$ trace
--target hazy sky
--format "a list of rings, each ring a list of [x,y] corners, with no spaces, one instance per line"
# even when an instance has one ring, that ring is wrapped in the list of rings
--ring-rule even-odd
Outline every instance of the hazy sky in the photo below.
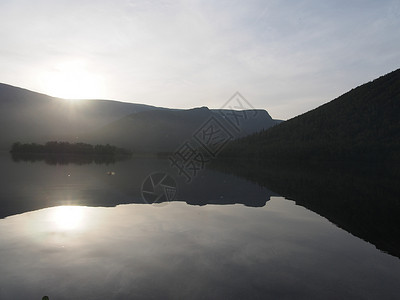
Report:
[[[219,108],[238,90],[254,107],[267,109],[274,118],[286,119],[305,112],[334,98],[354,87],[400,67],[400,1],[336,0],[284,1],[190,1],[179,0],[169,1],[99,0],[95,1],[53,0],[0,0],[0,82],[6,83],[65,98],[98,98],[150,104],[159,106],[186,108],[201,106]]]

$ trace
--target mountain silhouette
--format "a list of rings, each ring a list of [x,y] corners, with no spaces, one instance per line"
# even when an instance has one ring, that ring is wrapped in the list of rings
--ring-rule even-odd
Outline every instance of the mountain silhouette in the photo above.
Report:
[[[230,123],[225,120],[224,116],[229,114],[230,110],[211,110],[206,107],[185,110],[151,110],[143,111],[129,115],[119,120],[100,128],[97,132],[88,136],[87,140],[103,143],[107,141],[112,144],[117,144],[122,147],[142,152],[151,152],[174,151],[184,140],[190,140],[195,132],[206,122],[211,118],[218,119],[222,127],[231,133],[233,138],[240,137],[271,127],[280,122],[274,119],[264,110],[244,111],[247,115],[240,114],[239,126],[235,129]]]
[[[206,108],[200,108],[188,110],[172,109],[133,103],[128,103],[110,100],[84,100],[72,101],[53,97],[5,84],[0,84],[0,150],[9,150],[11,144],[18,141],[24,143],[36,142],[43,143],[52,140],[75,142],[83,142],[107,144],[108,143],[136,150],[156,152],[173,150],[192,134],[212,114],[218,114],[217,118],[222,118],[220,111]],[[273,120],[265,110],[258,110],[256,116],[245,120],[238,136],[256,132],[279,123],[277,120]]]
[[[348,160],[369,161],[400,160],[400,68],[373,81],[360,86],[329,102],[317,108],[262,132],[254,134],[229,144],[224,153],[225,155],[234,157],[239,156],[274,160],[278,159],[299,161],[304,160],[310,161],[317,160]]]
[[[50,140],[64,140],[74,142],[80,141],[82,134],[100,127],[131,113],[146,110],[156,109],[156,107],[141,104],[125,103],[116,101],[102,100],[87,100],[71,101],[53,97],[4,84],[0,84],[0,149],[7,150],[14,141],[43,143]]]

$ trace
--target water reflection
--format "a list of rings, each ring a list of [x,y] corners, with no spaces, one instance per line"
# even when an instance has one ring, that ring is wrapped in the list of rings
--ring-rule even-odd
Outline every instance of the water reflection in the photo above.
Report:
[[[395,299],[400,291],[398,284],[400,269],[398,260],[376,250],[373,246],[358,239],[333,225],[325,219],[283,198],[275,197],[265,207],[256,209],[239,205],[218,206],[210,205],[199,207],[177,202],[161,207],[133,204],[107,208],[81,207],[85,226],[78,230],[62,230],[51,225],[51,216],[58,210],[57,206],[0,220],[1,299],[40,299],[45,293],[52,299],[287,299]]]
[[[399,169],[394,166],[320,165],[306,166],[279,164],[263,164],[259,162],[243,161],[241,167],[237,160],[234,164],[216,160],[215,170],[205,170],[190,184],[186,184],[184,179],[175,174],[177,182],[177,193],[174,201],[182,201],[192,205],[223,204],[241,204],[252,207],[264,207],[271,197],[281,195],[327,218],[338,226],[367,241],[373,243],[376,247],[400,258],[400,188],[398,184],[400,180]],[[1,184],[0,197],[0,218],[48,207],[69,205],[110,207],[122,204],[137,203],[144,203],[141,192],[143,182],[148,175],[154,171],[171,172],[168,161],[164,159],[146,158],[117,162],[112,165],[96,164],[78,165],[74,164],[58,165],[48,165],[42,161],[31,163],[15,163],[6,156],[0,156],[3,171],[0,175]]]
[[[379,251],[372,245],[351,235],[356,235],[397,256],[399,233],[399,197],[396,174],[389,174],[389,169],[380,169],[304,168],[296,166],[270,166],[245,162],[243,168],[232,168],[233,164],[222,163],[217,170],[204,170],[190,186],[177,176],[177,197],[174,202],[157,205],[144,205],[140,190],[145,177],[154,171],[171,172],[168,161],[161,159],[135,159],[110,165],[100,164],[64,164],[48,165],[43,161],[15,163],[7,157],[0,157],[3,170],[0,174],[0,230],[0,284],[0,299],[39,299],[46,294],[52,299],[174,299],[178,298],[203,299],[333,299],[375,298],[395,299],[399,293],[400,264],[398,259]],[[316,212],[349,232],[342,230],[311,210]],[[271,190],[297,202],[286,200]]]
[[[296,204],[303,206],[327,218],[335,224],[351,233],[372,243],[380,249],[400,258],[400,185],[400,166],[396,165],[370,164],[348,164],[319,163],[304,165],[299,164],[264,162],[248,160],[233,164],[222,160],[213,166],[222,171],[242,176],[272,190],[289,199],[295,200]]]
[[[81,229],[84,224],[84,212],[82,206],[58,206],[51,211],[50,219],[59,230],[72,230]]]
[[[66,205],[101,206],[107,207],[132,203],[146,203],[142,197],[141,189],[143,182],[149,174],[155,171],[171,172],[169,163],[166,159],[144,158],[117,162],[113,165],[97,164],[78,165],[74,164],[49,165],[40,160],[33,163],[15,163],[6,156],[0,156],[1,164],[4,170],[0,174],[1,185],[0,196],[0,218],[47,207]],[[277,194],[244,179],[217,171],[205,170],[189,185],[185,183],[185,179],[176,175],[177,185],[177,193],[174,201],[183,201],[192,205],[221,204],[232,204],[239,203],[249,206],[260,207],[264,206],[270,197]]]

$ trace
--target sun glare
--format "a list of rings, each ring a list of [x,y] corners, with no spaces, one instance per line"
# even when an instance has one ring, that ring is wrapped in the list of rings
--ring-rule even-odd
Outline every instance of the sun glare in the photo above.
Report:
[[[78,206],[60,206],[56,207],[52,215],[52,220],[56,226],[60,230],[73,230],[78,229],[82,227],[83,215],[83,211],[82,207]]]
[[[43,74],[42,78],[43,78],[42,82],[46,93],[56,97],[73,100],[82,99],[92,99],[101,94],[101,90],[104,85],[101,82],[100,76],[89,71],[85,63],[80,61],[70,61],[57,64],[52,70]]]

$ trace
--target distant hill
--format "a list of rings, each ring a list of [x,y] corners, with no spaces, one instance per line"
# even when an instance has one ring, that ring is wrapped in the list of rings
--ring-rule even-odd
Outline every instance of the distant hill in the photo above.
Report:
[[[267,130],[238,140],[229,144],[223,153],[227,156],[244,156],[264,159],[303,160],[352,160],[369,161],[400,160],[400,69],[360,86],[334,100],[302,115],[296,117]]]
[[[42,94],[4,84],[0,84],[0,149],[9,149],[10,145],[15,141],[28,142],[35,142],[42,143],[52,139],[57,140],[79,141],[82,134],[88,131],[94,130],[131,113],[147,110],[156,109],[156,107],[141,104],[125,103],[116,101],[102,100],[87,100],[71,101],[59,98],[55,98]]]
[[[190,135],[212,112],[207,109],[181,110],[156,107],[142,104],[128,103],[109,100],[86,100],[72,101],[56,98],[5,84],[0,84],[0,150],[9,150],[13,142],[29,143],[42,143],[52,140],[60,140],[72,142],[94,142],[104,144],[113,144],[120,147],[127,147],[132,150],[161,151],[168,151],[176,147]],[[271,126],[279,122],[272,119],[266,111],[260,110],[256,117],[244,123],[242,133],[253,133]]]
[[[205,122],[212,117],[220,121],[226,129],[230,131],[234,137],[241,137],[273,126],[280,122],[272,119],[270,115],[264,110],[250,111],[246,111],[248,115],[247,119],[240,119],[239,125],[239,130],[235,131],[222,117],[230,112],[226,110],[211,110],[206,107],[184,110],[158,110],[144,111],[132,114],[110,124],[105,126],[87,137],[87,140],[103,143],[106,141],[113,144],[117,144],[122,147],[142,152],[154,152],[173,151],[184,141],[190,139],[196,131]]]

